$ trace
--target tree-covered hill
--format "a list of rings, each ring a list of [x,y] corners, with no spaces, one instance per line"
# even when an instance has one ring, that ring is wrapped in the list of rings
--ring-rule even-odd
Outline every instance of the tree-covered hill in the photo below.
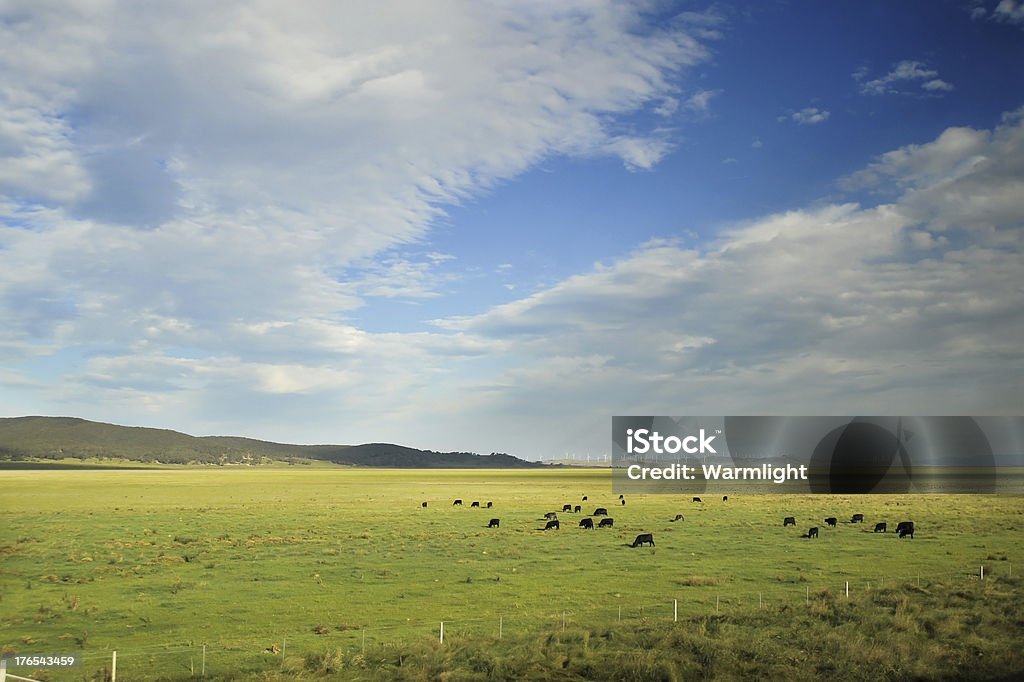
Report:
[[[181,464],[258,464],[273,461],[306,462],[317,459],[346,465],[415,468],[521,468],[541,465],[504,454],[483,455],[461,452],[437,452],[384,443],[356,445],[306,445],[284,444],[232,436],[215,436],[197,437],[171,430],[141,427],[129,427],[70,417],[26,416],[0,419],[0,461],[83,459],[103,458],[142,462]]]

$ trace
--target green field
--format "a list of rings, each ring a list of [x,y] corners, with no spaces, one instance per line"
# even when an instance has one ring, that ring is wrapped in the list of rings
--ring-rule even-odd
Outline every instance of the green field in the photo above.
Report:
[[[842,676],[796,659],[813,646],[800,639],[774,654],[771,641],[801,628],[829,639],[832,630],[868,642],[862,629],[871,626],[878,638],[891,638],[901,663],[883,677],[953,679],[966,672],[1009,676],[1024,669],[1016,643],[1024,639],[1022,588],[1016,571],[1024,572],[1024,506],[1019,496],[784,496],[732,494],[698,503],[672,495],[629,495],[626,506],[619,505],[607,471],[574,469],[538,471],[436,471],[274,466],[127,470],[0,471],[0,646],[5,654],[80,652],[85,665],[72,671],[10,670],[47,680],[101,679],[116,649],[118,680],[188,679],[205,671],[207,679],[509,679],[522,676],[552,679],[673,679],[743,676],[728,652],[739,646],[758,646],[768,670],[794,669],[793,678]],[[615,528],[586,531],[577,527],[581,514],[561,513],[562,504],[608,507]],[[870,532],[875,521],[916,521],[914,540]],[[713,653],[666,664],[655,652],[700,649],[686,637],[704,638]],[[634,666],[629,674],[577,666],[612,659]],[[638,532],[653,532],[657,548],[629,548]],[[544,532],[542,514],[557,510],[562,529]],[[816,541],[800,537],[812,524],[821,528]],[[838,528],[825,528],[825,516],[840,517]],[[894,665],[881,645],[878,665]],[[865,525],[846,523],[857,512],[865,514]],[[782,517],[798,519],[797,528],[782,528]],[[501,519],[500,529],[486,528],[491,517]],[[494,509],[470,509],[476,499]],[[914,660],[917,651],[928,652],[929,661]],[[443,620],[446,643],[437,643]]]

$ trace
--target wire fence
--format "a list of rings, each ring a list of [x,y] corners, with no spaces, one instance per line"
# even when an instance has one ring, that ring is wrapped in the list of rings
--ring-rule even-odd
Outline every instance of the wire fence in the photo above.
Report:
[[[809,606],[828,600],[849,600],[856,603],[886,589],[928,588],[935,584],[959,585],[1012,578],[1012,564],[1001,562],[948,573],[892,575],[870,577],[839,575],[797,582],[761,585],[688,585],[677,594],[657,598],[649,593],[640,598],[619,597],[618,603],[586,607],[569,605],[538,612],[513,611],[476,617],[381,623],[361,627],[345,626],[305,632],[280,633],[260,642],[238,640],[230,642],[188,640],[119,648],[90,649],[80,653],[81,667],[77,672],[48,670],[42,677],[47,680],[133,680],[156,676],[162,679],[192,679],[245,670],[267,670],[291,661],[305,664],[312,657],[333,653],[349,659],[365,657],[377,647],[405,645],[414,642],[431,642],[441,645],[455,641],[487,641],[499,646],[501,641],[539,632],[666,625],[707,616],[735,616],[805,604]]]

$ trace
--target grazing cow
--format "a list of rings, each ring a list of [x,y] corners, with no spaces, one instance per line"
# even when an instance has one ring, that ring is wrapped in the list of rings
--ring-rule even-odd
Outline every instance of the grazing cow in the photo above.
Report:
[[[836,527],[837,523],[837,518],[835,517],[829,517],[824,519],[825,523],[829,526],[832,527]]]
[[[559,521],[556,518],[547,522],[544,529],[545,531],[551,529],[560,529]]]
[[[702,502],[701,498],[699,497],[694,497],[693,496],[692,501],[696,503]]]
[[[622,494],[620,494],[619,497],[620,500],[624,499],[624,495]]]
[[[592,515],[593,516],[607,516],[608,512],[606,508],[597,508]]]
[[[488,509],[492,508],[494,502],[488,501],[486,505],[486,506]]]
[[[572,506],[573,505],[568,504],[564,504],[562,510],[564,512],[571,512]]]
[[[808,532],[807,537],[809,539],[818,537],[819,531],[818,527],[811,527]]]
[[[598,525],[598,528],[613,527],[614,519],[610,517],[606,517],[601,520]]]
[[[623,498],[621,501],[621,505],[624,506],[626,505],[626,502]]]
[[[421,503],[421,508],[426,508],[427,506],[427,502],[425,501]]]
[[[863,523],[864,521],[864,515],[862,514],[854,514],[851,519],[850,523]]]
[[[552,520],[557,518],[557,516],[556,512],[549,512],[544,515],[544,518],[548,520]]]
[[[899,531],[898,539],[901,539],[908,536],[913,540],[914,534],[914,525],[909,526],[905,527]]]
[[[653,535],[648,533],[638,535],[630,547],[637,547],[642,546],[645,544],[650,544],[653,548],[655,545]]]
[[[575,513],[580,513],[581,511],[581,506],[579,505],[575,505],[573,511]]]
[[[727,502],[729,498],[728,497],[726,494],[722,499],[723,502]]]
[[[587,501],[588,499],[589,498],[585,495],[584,494],[581,501]]]
[[[479,501],[475,501],[470,504],[471,508],[478,508],[481,506],[480,505]]]
[[[496,518],[492,518],[488,524],[488,528],[498,528],[500,525],[500,520]]]
[[[674,518],[669,521],[673,522],[683,520],[684,520],[684,516],[681,514],[677,514]]]
[[[883,533],[887,532],[887,522],[880,522],[875,525],[873,532],[878,533]]]
[[[594,524],[592,518],[583,518],[579,523],[579,527],[586,529],[594,529]]]
[[[463,505],[463,501],[461,499],[457,499],[453,502],[453,506],[461,506]]]
[[[795,517],[785,517],[784,520],[784,527],[792,525],[792,526],[796,526],[796,522]]]

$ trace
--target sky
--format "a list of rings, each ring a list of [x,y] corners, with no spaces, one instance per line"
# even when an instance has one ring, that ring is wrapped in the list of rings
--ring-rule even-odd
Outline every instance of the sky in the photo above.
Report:
[[[1024,0],[968,0],[714,3],[651,1],[286,3],[246,1],[134,3],[111,0],[0,0],[0,416],[59,415],[206,435],[240,435],[292,443],[392,442],[425,449],[509,453],[530,459],[606,454],[613,415],[1014,415],[1024,407]]]

